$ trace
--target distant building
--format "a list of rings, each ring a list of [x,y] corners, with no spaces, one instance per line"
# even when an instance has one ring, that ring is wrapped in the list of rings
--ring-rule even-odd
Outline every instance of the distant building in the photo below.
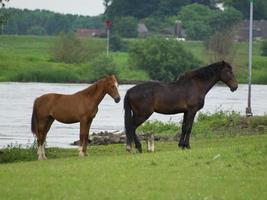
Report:
[[[253,38],[256,39],[267,39],[267,20],[254,20],[253,23]],[[240,23],[237,33],[236,38],[239,41],[248,41],[249,39],[249,20],[245,20]]]
[[[85,37],[93,37],[100,36],[102,32],[100,29],[77,29],[76,32],[78,36]]]
[[[149,33],[148,29],[144,23],[139,23],[137,27],[138,37],[143,38],[147,37]]]

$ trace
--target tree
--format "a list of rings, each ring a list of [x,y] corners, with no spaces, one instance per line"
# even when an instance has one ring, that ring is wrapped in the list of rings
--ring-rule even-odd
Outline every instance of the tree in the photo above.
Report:
[[[5,6],[5,2],[7,2],[10,0],[0,0],[0,26],[1,26],[6,23],[7,23],[8,17],[9,19],[9,14],[3,9]]]
[[[0,4],[3,8],[5,6],[5,2],[9,2],[9,0],[0,0]]]
[[[227,29],[231,32],[232,27],[238,24],[242,19],[242,13],[234,8],[228,6],[224,11],[218,10],[213,10],[206,6],[195,3],[190,5],[184,6],[178,14],[178,18],[182,21],[183,27],[185,28],[188,39],[199,40],[206,40],[217,31]]]
[[[224,29],[232,29],[232,27],[236,26],[242,19],[243,18],[242,13],[234,8],[230,7],[227,7],[224,11],[220,11],[216,12],[212,18],[210,20],[210,24],[213,30],[213,32]]]
[[[234,8],[229,7],[224,10],[225,11],[216,12],[216,14],[211,18],[210,23],[211,26],[213,31],[213,35],[211,36],[207,42],[207,44],[209,55],[210,62],[216,62],[221,60],[225,60],[229,62],[233,62],[235,56],[234,41],[234,37],[236,33],[235,26],[241,21],[242,17],[242,13]]]
[[[223,60],[228,61],[226,62],[232,63],[234,59],[235,55],[234,43],[234,39],[235,31],[232,29],[228,30],[223,30],[215,32],[210,38],[207,44],[208,44],[208,49],[209,61],[212,63],[217,62]]]
[[[226,6],[231,6],[240,11],[246,19],[249,19],[250,1],[248,0],[224,0],[221,2],[225,3]],[[263,19],[267,19],[267,1],[265,0],[255,0],[253,1],[254,13],[254,19],[258,20]]]
[[[133,1],[131,0],[112,0],[110,5],[109,6],[109,1],[104,1],[105,7],[106,5],[105,15],[110,18],[113,19],[116,17],[128,16],[132,16],[139,19],[149,16],[158,8],[160,1],[161,0],[149,0],[143,1],[145,0],[137,0]]]
[[[7,34],[28,34],[31,27],[37,26],[41,27],[45,29],[44,34],[46,33],[49,35],[56,35],[63,31],[66,32],[72,32],[79,28],[88,28],[99,29],[103,28],[103,20],[101,15],[92,17],[88,16],[83,16],[67,14],[67,15],[41,10],[35,10],[33,11],[25,9],[24,10],[18,9],[11,8],[7,9],[0,9],[0,22],[3,18],[1,16],[5,15],[4,31]]]
[[[130,47],[129,52],[129,61],[130,67],[145,70],[148,72],[151,78],[156,80],[171,81],[175,80],[178,75],[186,70],[194,68],[199,65],[199,61],[194,57],[192,53],[186,50],[181,43],[173,39],[168,40],[164,38],[152,37],[147,39],[138,41]]]
[[[158,11],[157,9],[154,13],[154,15],[161,16],[172,16],[176,14],[182,7],[192,3],[192,1],[190,0],[161,0],[159,6]]]
[[[137,24],[138,22],[136,18],[130,16],[128,17],[116,17],[113,24],[112,31],[116,34],[120,35],[122,37],[132,38],[137,37]]]
[[[202,40],[207,38],[212,34],[212,30],[209,24],[210,20],[214,16],[215,12],[206,6],[195,3],[182,7],[181,11],[178,13],[178,17],[182,22],[184,28],[185,28],[187,36],[189,39],[198,40]]]
[[[146,0],[148,1],[140,0],[104,0],[103,3],[106,9],[105,10],[105,15],[110,18],[113,19],[117,16],[131,16],[135,17],[139,19],[145,18],[153,16],[159,16],[164,17],[169,16],[173,16],[184,6],[194,3],[202,4],[209,7],[210,8],[216,8],[216,4],[217,0]]]

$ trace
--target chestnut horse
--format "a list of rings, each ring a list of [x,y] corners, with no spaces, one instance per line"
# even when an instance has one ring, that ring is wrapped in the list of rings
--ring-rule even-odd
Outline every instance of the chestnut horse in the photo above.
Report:
[[[98,110],[98,106],[106,94],[109,94],[114,100],[117,104],[120,100],[120,96],[117,88],[118,84],[116,79],[114,75],[110,75],[96,82],[87,88],[70,95],[59,94],[53,93],[45,94],[39,97],[34,101],[31,125],[32,132],[36,135],[37,138],[38,148],[37,152],[39,161],[40,160],[46,159],[44,145],[47,133],[55,119],[60,122],[65,123],[75,123],[80,122],[80,139],[79,156],[86,156],[89,131],[92,121],[96,114]]]
[[[129,89],[126,94],[124,100],[124,104],[125,114],[124,119],[127,143],[126,151],[131,151],[132,147],[132,142],[134,141],[136,149],[140,152],[142,152],[141,144],[137,135],[136,134],[136,128],[139,126],[151,116],[153,112],[164,114],[171,114],[184,113],[182,128],[182,132],[178,146],[182,148],[190,148],[189,140],[193,122],[196,114],[204,105],[205,97],[208,92],[218,81],[222,81],[224,83],[233,91],[237,90],[238,84],[232,71],[232,67],[226,62],[222,61],[211,65],[194,70],[186,72],[178,78],[175,82],[165,83],[153,81],[140,84]]]

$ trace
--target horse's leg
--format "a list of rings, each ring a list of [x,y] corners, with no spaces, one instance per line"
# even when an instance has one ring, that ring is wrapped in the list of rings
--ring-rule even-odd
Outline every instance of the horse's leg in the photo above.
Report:
[[[79,156],[81,156],[82,157],[87,155],[86,151],[87,151],[88,138],[90,126],[91,126],[92,119],[89,120],[89,121],[86,119],[84,119],[80,121],[80,139]]]
[[[50,116],[49,116],[46,123],[43,136],[43,143],[41,151],[42,149],[42,156],[44,160],[48,158],[46,156],[45,153],[45,145],[44,145],[48,131],[50,130],[51,126],[54,121],[54,118]]]
[[[135,115],[134,118],[134,124],[133,135],[135,144],[135,148],[141,153],[142,153],[142,146],[140,142],[140,140],[136,133],[136,128],[142,124],[144,122],[150,117],[152,113],[150,113],[146,115]]]
[[[150,152],[154,152],[154,135],[152,132],[151,134],[147,134],[147,151]]]
[[[131,152],[132,148],[132,141],[134,140],[133,135],[133,130],[134,132],[132,125],[130,128],[129,126],[127,130],[124,130],[128,132],[128,134],[126,134],[126,150],[129,152]]]
[[[37,140],[38,148],[37,150],[38,160],[44,160],[45,158],[44,156],[43,158],[44,145],[46,134],[46,130],[47,118],[42,118],[38,120],[37,127],[37,134],[36,132]]]
[[[191,132],[194,119],[195,115],[196,115],[196,111],[188,111],[186,118],[186,122],[185,129],[186,134],[185,137],[183,147],[184,148],[190,149],[190,146],[189,141]]]
[[[186,122],[187,112],[185,112],[183,116],[182,128],[182,132],[180,138],[180,140],[178,146],[182,148],[184,147],[184,141],[186,133]]]

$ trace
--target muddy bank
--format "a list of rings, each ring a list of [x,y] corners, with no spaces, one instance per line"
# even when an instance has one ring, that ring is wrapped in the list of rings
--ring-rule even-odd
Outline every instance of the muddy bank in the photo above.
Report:
[[[125,143],[126,137],[125,133],[123,132],[109,132],[105,131],[107,132],[93,133],[94,134],[90,135],[90,139],[88,141],[89,144],[92,145],[99,145],[118,144]],[[162,136],[158,135],[155,135],[154,138],[155,141],[172,141],[177,140],[178,136],[179,135],[166,135]],[[147,137],[147,134],[138,134],[139,137],[141,141],[146,141]],[[73,145],[79,145],[80,141],[79,140],[72,143],[70,144]]]

